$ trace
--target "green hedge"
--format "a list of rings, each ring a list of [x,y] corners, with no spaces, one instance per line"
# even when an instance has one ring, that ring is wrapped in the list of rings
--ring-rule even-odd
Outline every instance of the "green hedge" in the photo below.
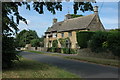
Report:
[[[89,40],[88,44],[90,49],[94,52],[98,52],[96,53],[108,51],[112,52],[113,55],[120,57],[120,53],[119,55],[120,49],[120,31],[114,31],[106,32],[98,31],[100,32],[96,32],[92,37],[91,40]]]
[[[111,52],[112,50],[112,52],[115,56],[119,56],[120,58],[120,52],[119,54],[120,50],[120,31],[113,31],[115,32],[110,32],[110,33],[107,38],[108,48]]]
[[[87,48],[88,44],[87,46],[87,43],[91,38],[93,35],[94,33],[95,35],[95,32],[87,31],[80,31],[82,32],[77,32],[77,40],[78,44],[80,47],[81,48]]]
[[[99,31],[97,32],[93,35],[91,39],[88,43],[89,48],[90,47],[93,52],[98,52],[105,51],[107,46],[107,40],[108,32],[105,32]]]

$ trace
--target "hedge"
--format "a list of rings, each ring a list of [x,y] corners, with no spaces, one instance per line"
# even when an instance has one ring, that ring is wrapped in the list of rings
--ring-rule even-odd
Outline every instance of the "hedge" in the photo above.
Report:
[[[105,51],[107,46],[107,44],[106,46],[107,40],[108,32],[105,32],[99,31],[97,32],[93,35],[91,39],[88,43],[89,49],[90,47],[93,52],[98,52],[96,53],[100,52]]]
[[[111,52],[112,50],[112,52],[115,56],[119,56],[120,58],[120,52],[119,54],[120,50],[120,31],[113,31],[115,32],[111,32],[108,36],[107,38],[108,48]]]
[[[91,38],[93,35],[94,33],[95,35],[95,32],[89,31],[80,31],[82,32],[77,32],[77,40],[78,44],[80,47],[81,48],[87,48],[88,44],[87,46],[87,43]]]
[[[90,49],[94,52],[98,52],[96,53],[108,51],[112,52],[113,55],[116,56],[120,57],[120,53],[119,55],[120,49],[120,31],[114,31],[106,32],[98,31],[100,32],[96,32],[92,37],[90,41],[89,39],[88,45]]]

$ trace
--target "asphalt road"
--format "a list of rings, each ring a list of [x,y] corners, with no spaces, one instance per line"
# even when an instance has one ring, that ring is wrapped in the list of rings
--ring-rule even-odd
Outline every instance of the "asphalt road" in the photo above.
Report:
[[[32,60],[39,61],[45,63],[51,64],[63,69],[64,69],[70,72],[74,73],[83,78],[118,78],[118,68],[113,67],[105,66],[94,64],[82,62],[78,61],[65,59],[61,57],[55,56],[51,56],[40,54],[33,53],[29,52],[21,52],[21,55],[25,58]]]

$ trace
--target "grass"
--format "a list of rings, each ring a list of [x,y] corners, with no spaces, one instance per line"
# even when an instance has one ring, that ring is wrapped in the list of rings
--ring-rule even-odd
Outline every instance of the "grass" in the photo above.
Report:
[[[54,66],[38,62],[30,60],[27,60],[22,58],[20,61],[21,62],[16,61],[14,67],[10,69],[4,70],[3,69],[2,76],[4,78],[79,78],[79,77],[72,73],[66,71],[62,69],[60,69]]]
[[[94,63],[99,64],[112,66],[119,67],[119,63],[120,61],[112,59],[105,59],[101,58],[89,57],[85,57],[77,55],[78,56],[66,56],[55,54],[44,53],[37,51],[29,51],[27,52],[31,52],[35,53],[48,55],[53,56],[59,56],[64,58],[77,60],[81,61]]]
[[[73,56],[65,56],[64,58],[78,60],[88,62],[99,64],[112,66],[117,67],[119,67],[119,61],[118,60],[108,59],[95,58],[91,57],[87,57]]]

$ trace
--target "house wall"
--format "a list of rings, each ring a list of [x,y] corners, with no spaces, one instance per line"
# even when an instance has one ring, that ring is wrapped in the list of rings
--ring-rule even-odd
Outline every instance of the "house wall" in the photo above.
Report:
[[[50,46],[51,45],[47,46],[50,40],[51,41],[56,40],[57,38],[57,40],[61,38],[65,38],[69,37],[69,38],[71,42],[71,48],[76,48],[77,46],[75,45],[77,45],[76,32],[77,31],[71,31],[72,33],[72,37],[71,35],[70,37],[68,32],[59,32],[57,33],[57,37],[56,38],[50,37],[52,38],[45,38],[44,41],[45,47],[52,47]],[[61,45],[59,41],[58,42],[58,47],[61,48]],[[79,31],[88,31],[86,30],[76,30]],[[62,35],[60,34],[64,33],[64,37],[62,37]]]
[[[91,22],[89,26],[88,27],[89,30],[92,31],[99,31],[97,30],[101,31],[104,31],[105,30],[102,24],[98,15],[97,14]]]

